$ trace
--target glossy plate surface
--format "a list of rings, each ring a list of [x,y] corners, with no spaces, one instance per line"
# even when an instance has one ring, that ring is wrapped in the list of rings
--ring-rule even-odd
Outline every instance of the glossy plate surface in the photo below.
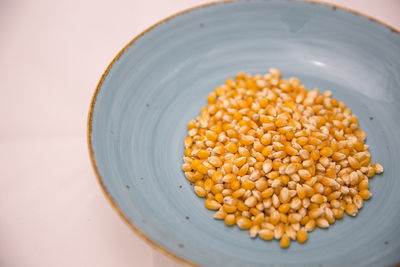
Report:
[[[117,209],[136,231],[143,234],[160,248],[196,265],[213,266],[260,266],[303,265],[326,266],[347,265],[388,266],[400,263],[400,137],[400,35],[394,30],[367,18],[345,10],[324,5],[292,1],[260,1],[256,0],[220,3],[204,6],[168,19],[148,31],[128,45],[113,62],[100,82],[94,97],[89,119],[89,146],[95,169],[108,195]],[[226,79],[241,71],[254,74],[267,72],[271,66],[280,69],[285,77],[296,76],[310,89],[331,90],[334,97],[346,103],[359,118],[361,129],[365,130],[373,161],[382,163],[385,173],[370,180],[373,196],[355,218],[345,217],[326,230],[318,229],[311,233],[308,242],[303,245],[293,242],[288,250],[281,249],[277,241],[268,242],[248,238],[248,232],[225,226],[224,222],[213,219],[213,212],[204,209],[204,201],[196,196],[181,170],[183,146],[187,122],[198,115],[202,106],[206,105],[206,96]]]

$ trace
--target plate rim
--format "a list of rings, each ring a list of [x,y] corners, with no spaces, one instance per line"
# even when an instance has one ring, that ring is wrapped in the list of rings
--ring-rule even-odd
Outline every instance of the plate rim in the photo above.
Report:
[[[117,54],[108,65],[97,84],[97,85],[91,99],[87,119],[87,138],[89,157],[98,182],[104,194],[113,208],[124,222],[140,237],[153,248],[170,258],[186,266],[201,267],[201,266],[188,259],[182,257],[150,238],[125,215],[111,195],[104,184],[96,163],[92,141],[92,126],[94,109],[98,95],[105,79],[114,65],[125,52],[140,38],[158,26],[174,18],[198,9],[219,4],[235,2],[246,2],[250,0],[217,0],[187,8],[177,12],[162,19],[143,30],[124,46]],[[301,2],[313,4],[317,4],[343,10],[368,19],[369,20],[384,26],[393,32],[400,35],[400,30],[379,19],[356,10],[332,3],[323,2],[319,0],[288,0],[291,2]]]

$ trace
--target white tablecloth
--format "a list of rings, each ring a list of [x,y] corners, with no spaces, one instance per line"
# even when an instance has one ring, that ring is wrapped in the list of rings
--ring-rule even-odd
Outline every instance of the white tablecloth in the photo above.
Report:
[[[105,198],[95,178],[88,156],[86,138],[86,120],[91,97],[99,79],[108,64],[123,46],[143,30],[167,16],[192,6],[207,2],[200,0],[191,1],[183,0],[131,0],[101,1],[3,0],[0,5],[0,180],[0,267],[90,266],[103,267],[116,266],[120,267],[129,266],[181,266],[157,252],[131,230],[119,217]],[[333,0],[325,2],[337,3],[373,16],[400,29],[400,0]]]

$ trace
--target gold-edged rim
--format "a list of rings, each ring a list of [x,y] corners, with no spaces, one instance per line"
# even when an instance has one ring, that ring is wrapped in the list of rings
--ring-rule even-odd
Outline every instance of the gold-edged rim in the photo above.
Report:
[[[192,7],[171,15],[147,28],[138,35],[122,48],[119,52],[113,59],[102,75],[97,85],[94,93],[91,102],[88,114],[87,127],[87,137],[89,154],[94,171],[97,179],[103,192],[106,196],[114,209],[119,215],[129,226],[132,230],[154,248],[174,260],[187,266],[201,267],[200,266],[189,260],[175,254],[171,251],[154,241],[145,234],[129,220],[116,203],[108,191],[103,182],[96,164],[91,138],[92,134],[92,123],[94,108],[97,98],[97,96],[104,81],[114,64],[125,52],[130,47],[141,37],[159,25],[176,17],[195,10],[217,4],[232,2],[238,2],[244,0],[224,0],[220,1],[214,1]],[[306,2],[314,4],[319,4],[332,7],[332,8],[344,10],[363,17],[380,24],[386,27],[395,33],[400,34],[400,31],[392,26],[382,21],[371,16],[355,10],[335,4],[323,2],[316,0],[292,0],[290,1],[302,2]]]

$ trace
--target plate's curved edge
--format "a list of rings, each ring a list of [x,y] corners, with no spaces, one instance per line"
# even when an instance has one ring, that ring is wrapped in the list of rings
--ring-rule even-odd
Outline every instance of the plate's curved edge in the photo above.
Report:
[[[169,16],[147,28],[138,35],[122,48],[110,63],[102,75],[97,85],[91,100],[88,114],[87,125],[87,138],[89,155],[96,177],[103,192],[104,193],[114,209],[128,226],[137,234],[149,244],[156,249],[165,255],[187,266],[201,267],[200,266],[190,261],[175,254],[150,238],[131,222],[121,210],[106,188],[104,184],[96,164],[92,142],[92,124],[94,108],[98,94],[106,77],[115,63],[135,42],[137,40],[151,30],[161,24],[173,18],[200,8],[222,3],[244,1],[242,0],[223,0],[221,1],[215,1],[195,6],[184,10]],[[358,11],[331,3],[321,2],[317,0],[290,0],[288,1],[303,2],[307,2],[313,4],[319,4],[347,11],[357,15],[365,17],[370,20],[380,24],[391,30],[391,31],[400,35],[400,31],[392,26],[382,21]]]
[[[396,33],[400,35],[400,30],[396,28],[381,20],[371,16],[359,11],[339,5],[331,3],[324,2],[317,0],[289,0],[287,1],[300,2],[308,2],[312,4],[318,4],[332,7],[334,9],[340,9],[354,14],[360,16],[367,18],[369,20],[382,25],[386,27],[392,31],[394,33]]]

